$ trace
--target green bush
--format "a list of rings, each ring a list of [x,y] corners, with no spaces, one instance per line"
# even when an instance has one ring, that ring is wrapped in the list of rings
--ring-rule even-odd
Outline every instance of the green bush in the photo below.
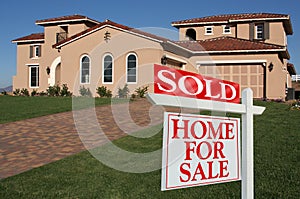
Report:
[[[130,92],[127,84],[125,84],[123,88],[118,88],[118,97],[121,98],[127,98],[129,93]]]
[[[97,94],[101,97],[106,97],[111,98],[112,96],[112,91],[108,89],[106,88],[108,87],[102,86],[100,87],[99,87],[95,90],[97,90]]]
[[[60,86],[59,85],[55,85],[53,86],[49,86],[47,90],[46,91],[47,95],[50,96],[60,96]]]
[[[22,96],[29,96],[29,92],[28,89],[24,88],[22,88],[20,93],[21,93]]]
[[[13,91],[13,94],[17,96],[20,96],[20,89],[15,89],[17,90]]]
[[[33,89],[32,93],[31,91],[31,96],[35,96],[39,94],[38,93],[36,89]]]
[[[92,97],[92,94],[89,88],[85,88],[84,86],[80,86],[80,88],[79,92],[81,96],[90,97]]]
[[[66,96],[70,96],[73,94],[68,90],[69,88],[68,89],[67,84],[63,84],[61,89],[60,92],[60,96],[64,97]]]
[[[138,97],[143,98],[145,98],[145,96],[148,92],[148,90],[149,86],[145,86],[143,87],[139,87],[135,90],[135,94],[136,93]]]

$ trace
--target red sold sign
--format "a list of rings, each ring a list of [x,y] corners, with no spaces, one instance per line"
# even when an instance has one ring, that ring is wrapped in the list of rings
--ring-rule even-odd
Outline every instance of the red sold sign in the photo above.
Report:
[[[225,102],[236,103],[240,103],[240,93],[239,84],[232,82],[218,79],[210,77],[206,77],[199,74],[189,72],[181,70],[177,70],[173,68],[166,67],[158,65],[154,65],[154,72],[155,76],[154,83],[154,92],[160,94],[164,94],[176,96],[188,97],[209,100],[221,101]]]

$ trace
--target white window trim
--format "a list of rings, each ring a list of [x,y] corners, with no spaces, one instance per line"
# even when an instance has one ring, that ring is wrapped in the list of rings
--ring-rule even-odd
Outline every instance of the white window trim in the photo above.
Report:
[[[264,25],[262,24],[256,24],[255,27],[255,39],[260,40],[264,39]],[[262,26],[262,31],[260,32],[258,32],[257,28],[258,30],[258,26]],[[262,33],[262,38],[258,38],[258,33]]]
[[[40,43],[36,44],[31,44],[30,46],[34,47],[33,48],[33,57],[32,55],[31,59],[39,59],[40,57],[41,56],[37,56],[36,53],[36,49],[37,47],[40,48],[39,51],[41,51],[41,45]]]
[[[114,82],[114,58],[112,54],[110,53],[105,53],[102,58],[102,84],[108,84],[106,85],[113,84]],[[104,82],[104,58],[107,56],[111,56],[112,60],[112,82]]]
[[[91,59],[89,55],[87,54],[85,54],[81,56],[80,59],[80,84],[85,85],[86,85],[90,84],[91,76]],[[81,78],[82,76],[82,61],[83,57],[85,57],[86,55],[89,59],[89,78],[88,80],[90,81],[83,83]]]
[[[126,83],[129,84],[137,84],[138,80],[138,57],[136,53],[130,52],[132,53],[128,53],[126,57]],[[127,79],[128,75],[127,77],[128,73],[127,75],[128,69],[128,58],[130,55],[134,55],[136,58],[136,81],[134,82],[128,82],[128,77]]]
[[[214,30],[213,26],[205,26],[205,35],[213,35],[214,33],[213,28]],[[207,33],[207,29],[210,28],[211,28],[211,33]]]
[[[231,26],[229,25],[223,25],[223,34],[232,34],[231,30]],[[225,32],[225,28],[228,27],[229,27],[229,32]]]
[[[28,66],[29,70],[29,88],[39,88],[39,86],[31,86],[31,68],[39,68],[39,64],[33,64],[29,65],[31,64],[25,64]],[[39,82],[38,80],[38,85],[40,85],[39,70],[38,71],[38,76]]]

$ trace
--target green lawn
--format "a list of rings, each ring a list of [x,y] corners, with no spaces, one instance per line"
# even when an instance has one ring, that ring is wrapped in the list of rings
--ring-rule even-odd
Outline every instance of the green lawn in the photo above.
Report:
[[[72,109],[72,97],[33,97],[11,96],[0,96],[0,124],[15,121],[31,118],[62,112],[71,111]],[[95,99],[95,105],[98,106],[112,103],[110,98],[94,98],[76,97],[76,103],[79,107],[77,108],[85,108],[90,106],[88,102]],[[119,99],[113,99],[113,102],[116,103],[124,101],[125,100]]]
[[[235,182],[198,187],[162,192],[160,190],[161,170],[142,174],[134,174],[117,171],[104,165],[91,156],[89,152],[85,151],[84,152],[71,156],[61,160],[0,181],[0,198],[115,198],[216,198],[240,198],[240,182]],[[300,111],[290,111],[288,105],[269,102],[256,102],[256,104],[262,105],[268,107],[262,116],[255,116],[255,133],[254,138],[255,150],[255,198],[299,198],[300,176],[300,141]],[[137,152],[143,152],[152,151],[160,148],[162,141],[162,132],[150,138],[144,139],[140,139],[128,136],[115,141],[115,144],[127,150]],[[95,150],[107,150],[106,145]],[[152,128],[147,131],[151,132]]]

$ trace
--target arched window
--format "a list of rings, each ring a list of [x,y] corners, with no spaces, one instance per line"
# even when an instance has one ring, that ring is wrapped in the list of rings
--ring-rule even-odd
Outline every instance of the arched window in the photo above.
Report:
[[[131,53],[132,54],[127,55],[127,83],[136,83],[137,81],[137,56],[135,54]]]
[[[113,83],[113,58],[110,54],[106,54],[103,59],[103,83]]]
[[[195,30],[190,28],[190,30],[189,28],[186,32],[186,38],[189,40],[196,40],[196,31]]]
[[[85,55],[81,57],[80,72],[80,79],[82,84],[89,84],[90,82],[90,58],[86,55]]]

